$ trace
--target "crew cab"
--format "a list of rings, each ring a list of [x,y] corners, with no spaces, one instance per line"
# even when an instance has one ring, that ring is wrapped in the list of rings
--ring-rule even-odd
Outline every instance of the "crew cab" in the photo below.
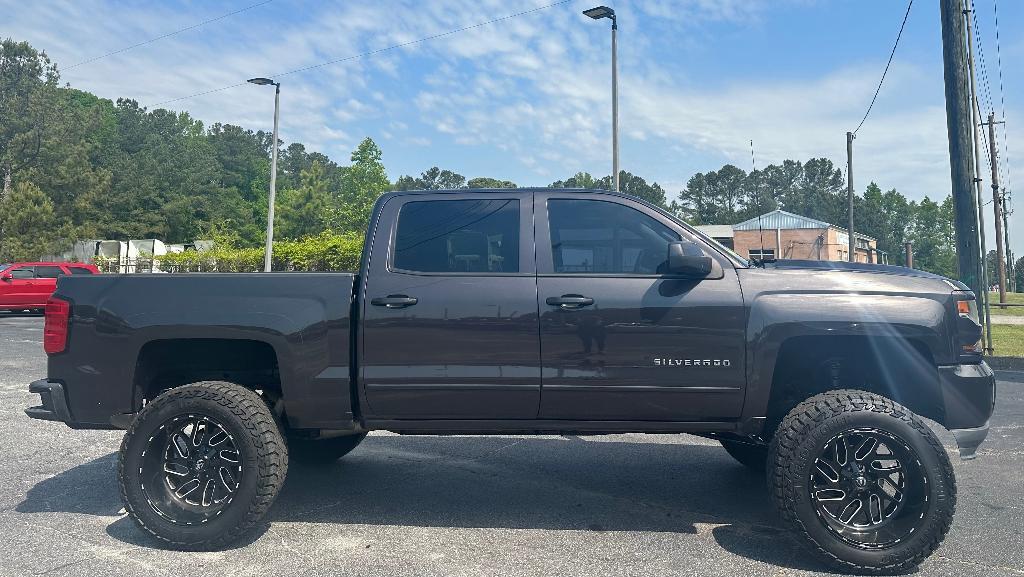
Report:
[[[354,449],[370,430],[407,434],[527,434],[688,433],[716,438],[741,464],[767,471],[769,494],[785,521],[823,560],[850,572],[911,569],[935,550],[952,524],[957,487],[948,455],[922,416],[951,429],[963,458],[972,458],[986,435],[995,400],[995,375],[982,359],[976,297],[958,281],[903,267],[814,261],[748,262],[668,213],[637,198],[605,191],[508,189],[398,192],[382,195],[373,209],[358,273],[189,274],[62,276],[45,314],[48,376],[30,385],[42,403],[26,410],[34,418],[62,421],[73,428],[125,428],[118,479],[127,512],[143,530],[175,549],[218,549],[241,537],[263,517],[284,481],[289,459],[331,461]]]
[[[55,291],[58,277],[65,275],[90,275],[99,273],[98,268],[92,264],[60,262],[21,262],[10,264],[0,264],[0,311],[43,310],[51,294]]]

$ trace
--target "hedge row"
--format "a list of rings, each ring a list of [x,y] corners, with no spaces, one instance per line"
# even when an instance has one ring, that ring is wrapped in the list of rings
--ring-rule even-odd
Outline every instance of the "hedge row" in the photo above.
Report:
[[[278,241],[274,243],[272,267],[276,271],[309,271],[321,272],[358,270],[364,237],[354,234],[339,234],[326,231],[317,235],[294,241]],[[189,251],[164,255],[155,257],[162,271],[175,273],[186,272],[258,272],[264,269],[264,248],[240,248],[217,242],[212,249],[204,251]]]

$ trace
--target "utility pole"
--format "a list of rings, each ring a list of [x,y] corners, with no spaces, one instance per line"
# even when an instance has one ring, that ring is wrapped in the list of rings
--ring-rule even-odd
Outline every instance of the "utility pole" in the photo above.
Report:
[[[1010,236],[1009,231],[1007,199],[1006,189],[1002,188],[1000,196],[1003,228],[1005,257],[1005,268],[1007,272],[1007,284],[1011,292],[1017,292],[1018,288],[1016,283],[1015,264],[1012,251],[1010,247]]]
[[[974,38],[971,22],[970,9],[963,9],[962,14],[966,27],[967,34],[966,38],[968,61],[970,100],[971,104],[971,119],[973,142],[974,201],[977,206],[978,231],[980,246],[979,273],[980,281],[983,288],[983,293],[976,293],[976,297],[980,297],[981,315],[986,331],[983,349],[991,354],[993,350],[992,346],[989,297],[989,291],[990,285],[987,267],[987,258],[988,254],[986,242],[983,197],[981,184],[982,180],[979,175],[981,169],[980,154],[980,137],[981,115],[979,102],[977,96],[977,86],[975,78],[975,63],[973,49]]]
[[[995,117],[994,112],[990,112],[987,123],[989,138],[991,173],[991,185],[993,198],[994,221],[996,241],[999,296],[999,301],[1001,305],[1006,303],[1007,272],[1004,252],[1003,217],[1002,197],[999,186],[997,150],[995,138]]]
[[[979,299],[983,296],[983,287],[979,274],[978,216],[972,188],[975,176],[971,160],[971,108],[968,90],[962,0],[940,0],[940,11],[942,35],[947,126],[956,242],[957,262],[960,279],[973,290]]]
[[[853,189],[852,148],[854,137],[853,133],[849,131],[846,133],[847,141],[847,149],[848,163],[847,167],[848,185],[847,189],[848,197],[848,258],[849,262],[856,262],[855,249],[854,222],[854,193]]]
[[[913,268],[913,244],[910,240],[905,243],[905,266],[908,268]]]

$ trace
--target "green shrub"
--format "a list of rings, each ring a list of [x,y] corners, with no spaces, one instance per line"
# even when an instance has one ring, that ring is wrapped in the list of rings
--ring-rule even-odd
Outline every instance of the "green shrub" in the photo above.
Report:
[[[274,242],[272,268],[276,271],[306,271],[313,272],[354,271],[358,269],[362,251],[363,237],[352,233],[342,234],[326,231],[316,235],[293,241],[287,240]],[[215,240],[214,248],[206,251],[189,251],[158,256],[161,270],[174,273],[185,272],[258,272],[263,270],[264,248],[240,248],[222,240]]]

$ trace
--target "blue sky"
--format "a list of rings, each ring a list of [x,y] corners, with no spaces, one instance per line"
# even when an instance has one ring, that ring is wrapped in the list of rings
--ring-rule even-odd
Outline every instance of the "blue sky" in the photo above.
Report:
[[[692,174],[731,163],[750,168],[749,140],[754,140],[758,165],[823,155],[845,166],[845,132],[856,127],[872,96],[907,5],[903,1],[634,0],[608,3],[619,13],[621,167],[660,183],[674,197]],[[609,25],[582,16],[593,0],[573,1],[538,12],[366,58],[282,76],[282,140],[300,141],[343,162],[358,140],[368,135],[380,143],[391,179],[437,165],[466,175],[510,179],[522,185],[544,185],[582,170],[601,176],[610,172]],[[132,97],[145,106],[233,84],[252,76],[275,74],[471,25],[554,1],[432,0],[428,1],[276,0],[202,27],[64,72],[63,80],[107,98]],[[883,91],[855,144],[855,180],[859,191],[873,180],[886,189],[894,187],[913,199],[946,197],[949,185],[938,1],[916,0]],[[30,41],[63,67],[254,4],[258,0],[145,2],[132,0],[0,1],[5,20],[0,34]],[[999,5],[1006,112],[1009,122],[1010,188],[1024,177],[1024,124],[1018,124],[1024,53],[1024,2],[1002,0]],[[246,85],[164,105],[204,120],[270,130],[273,102],[272,90]],[[992,0],[975,0],[991,95],[1000,116]],[[1024,217],[1011,219],[1014,250],[1024,255]]]

